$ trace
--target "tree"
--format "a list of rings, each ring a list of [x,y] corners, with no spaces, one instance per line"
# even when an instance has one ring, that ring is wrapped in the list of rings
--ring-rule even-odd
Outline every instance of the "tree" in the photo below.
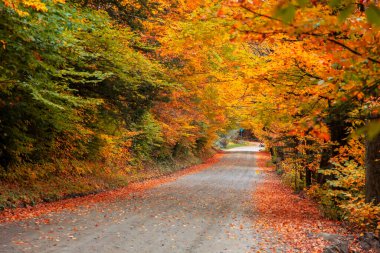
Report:
[[[379,30],[377,24],[379,9],[376,5],[370,3],[358,5],[350,1],[331,1],[327,3],[323,3],[308,1],[290,1],[275,3],[270,1],[260,2],[243,1],[238,3],[226,0],[223,12],[232,14],[237,22],[234,33],[246,40],[269,41],[274,45],[282,44],[289,48],[295,61],[293,65],[313,81],[315,89],[307,93],[301,92],[307,103],[312,102],[314,98],[323,98],[325,106],[313,108],[319,114],[312,119],[318,126],[323,122],[328,127],[333,146],[345,145],[347,136],[353,131],[357,131],[365,125],[365,129],[376,132],[375,137],[379,132],[379,128],[375,127],[379,118],[367,117],[373,110],[377,111],[379,105],[377,99],[379,93],[378,82],[379,49],[378,42]],[[374,142],[370,141],[367,150],[367,159],[374,158],[373,153],[377,154],[380,150],[375,150]],[[334,146],[322,158],[322,168],[330,157],[336,155]],[[313,52],[324,60],[308,60],[302,52]],[[367,201],[375,197],[371,194],[379,190],[369,190],[376,185],[371,183],[371,187],[367,185]],[[367,166],[367,175],[372,174],[373,166]],[[283,70],[285,72],[287,65],[285,63]],[[368,160],[366,164],[373,164]],[[367,182],[372,182],[368,177]],[[274,10],[272,6],[276,6]]]

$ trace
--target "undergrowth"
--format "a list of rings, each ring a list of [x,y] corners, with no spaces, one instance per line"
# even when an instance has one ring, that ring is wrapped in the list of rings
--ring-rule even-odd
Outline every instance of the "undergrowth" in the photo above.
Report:
[[[193,155],[159,162],[151,161],[147,162],[141,167],[132,167],[124,168],[108,167],[104,164],[79,161],[61,161],[54,163],[35,165],[30,165],[19,166],[16,173],[2,173],[0,183],[0,211],[10,208],[33,206],[39,203],[57,201],[63,199],[82,196],[127,186],[129,183],[136,182],[167,175],[180,170],[189,166],[201,163],[202,159]],[[211,156],[211,152],[204,154],[204,158]]]

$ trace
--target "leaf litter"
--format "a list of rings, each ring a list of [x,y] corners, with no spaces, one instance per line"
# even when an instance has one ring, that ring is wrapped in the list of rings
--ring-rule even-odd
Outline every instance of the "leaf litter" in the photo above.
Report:
[[[276,249],[282,249],[281,252],[323,252],[324,248],[332,243],[326,240],[320,234],[329,234],[343,238],[351,238],[350,252],[363,252],[353,241],[354,236],[345,228],[341,222],[330,220],[324,217],[318,208],[317,204],[309,199],[301,197],[293,192],[291,188],[284,185],[280,178],[275,172],[273,167],[268,166],[270,159],[270,153],[262,151],[256,154],[256,161],[258,170],[263,172],[263,180],[260,181],[254,191],[252,200],[257,214],[256,218],[253,222],[254,229],[261,232],[264,240],[272,245],[273,252],[277,252]],[[279,235],[275,240],[273,234]],[[268,232],[263,234],[262,231]]]

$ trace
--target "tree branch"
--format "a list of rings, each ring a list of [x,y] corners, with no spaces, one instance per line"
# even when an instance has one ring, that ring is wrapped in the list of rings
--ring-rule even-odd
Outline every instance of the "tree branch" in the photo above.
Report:
[[[367,57],[363,56],[363,54],[353,49],[341,42],[331,38],[327,38],[327,41],[331,42],[342,47],[343,48],[356,55],[364,57],[371,62],[378,64],[380,64],[380,60],[371,57]],[[281,20],[271,16],[259,13],[253,10],[248,6],[243,4],[244,5],[240,5],[240,7],[259,17],[263,17],[271,20],[283,23],[286,26],[294,28],[300,28],[292,24],[288,24],[281,21]],[[305,33],[300,33],[302,34],[317,37],[323,37],[327,35],[325,35],[307,32],[303,32]]]

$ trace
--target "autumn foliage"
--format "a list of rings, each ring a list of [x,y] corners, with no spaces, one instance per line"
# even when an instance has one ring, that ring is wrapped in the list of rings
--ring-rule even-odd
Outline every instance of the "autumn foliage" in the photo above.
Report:
[[[379,198],[380,194],[379,175],[379,99],[379,31],[380,10],[377,1],[356,2],[352,1],[224,1],[217,14],[221,18],[234,21],[230,32],[233,43],[247,42],[247,48],[252,55],[246,79],[249,87],[242,97],[241,109],[246,116],[242,121],[242,125],[253,130],[257,136],[266,142],[279,173],[284,173],[284,180],[298,192],[306,189],[321,205],[326,214],[337,219],[345,219],[359,226],[374,229],[379,228]]]
[[[258,161],[257,166],[259,170],[264,170],[264,180],[258,185],[253,194],[253,202],[260,218],[256,220],[255,229],[260,231],[264,230],[268,230],[268,235],[264,235],[265,240],[272,241],[272,251],[282,247],[289,245],[285,252],[323,252],[324,248],[331,243],[323,235],[333,234],[345,237],[349,234],[349,231],[342,227],[340,223],[324,217],[317,204],[309,199],[294,193],[290,187],[284,185],[280,178],[274,173],[276,168],[266,165],[270,161],[270,157],[268,153],[262,152],[256,155]],[[354,242],[348,247],[353,251],[361,252],[360,248]],[[269,231],[274,232],[280,236],[274,241]]]
[[[379,73],[380,59],[380,10],[378,1],[356,1],[346,0],[316,1],[295,0],[283,1],[195,1],[131,0],[52,1],[0,0],[0,180],[8,185],[29,185],[64,178],[111,177],[116,181],[122,181],[147,167],[167,168],[174,163],[207,154],[219,136],[231,129],[242,128],[249,129],[267,145],[278,171],[297,192],[305,190],[319,202],[325,213],[335,218],[347,220],[363,228],[379,229],[380,173]]]

